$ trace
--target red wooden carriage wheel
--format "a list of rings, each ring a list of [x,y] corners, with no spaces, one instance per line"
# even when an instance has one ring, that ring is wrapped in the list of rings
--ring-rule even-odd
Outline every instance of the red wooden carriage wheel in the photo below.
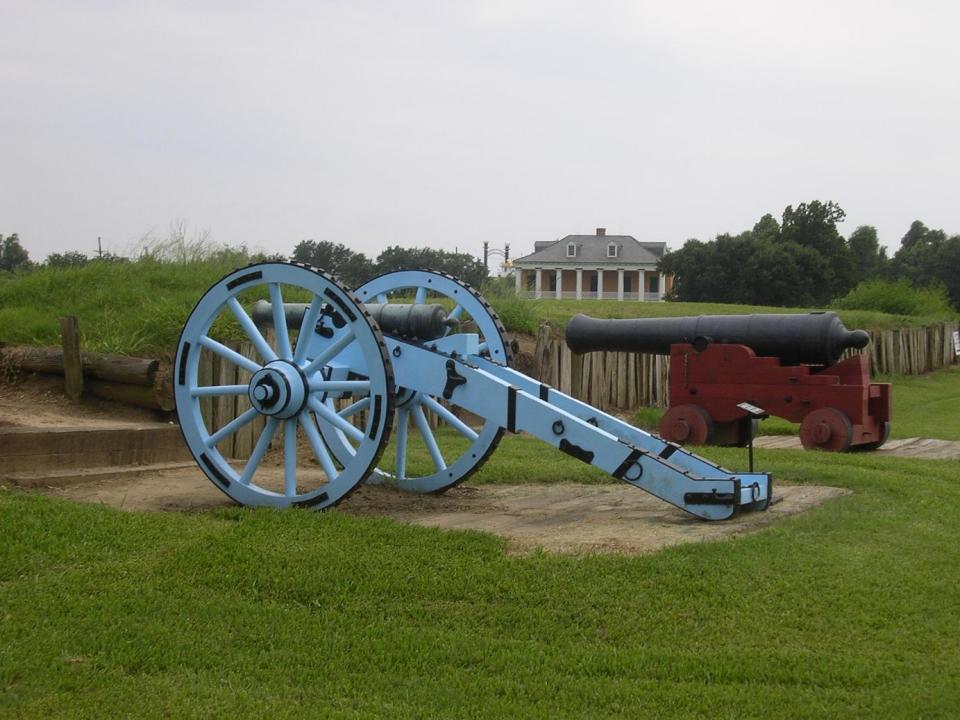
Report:
[[[850,447],[853,435],[851,422],[846,414],[835,408],[822,408],[809,413],[802,421],[800,427],[800,437],[803,447],[807,449],[818,449],[837,452],[846,452]]]
[[[699,445],[707,443],[713,432],[713,422],[709,414],[702,407],[695,405],[682,405],[671,408],[662,418],[660,424],[660,434],[662,438],[678,443]]]

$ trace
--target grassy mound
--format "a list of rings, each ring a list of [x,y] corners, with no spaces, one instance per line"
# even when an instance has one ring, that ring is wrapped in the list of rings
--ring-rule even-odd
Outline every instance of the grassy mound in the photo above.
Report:
[[[129,354],[151,354],[173,350],[182,327],[193,306],[207,288],[238,265],[236,259],[209,259],[190,262],[163,262],[153,258],[127,263],[91,263],[81,268],[45,269],[0,281],[0,342],[45,345],[59,343],[58,316],[75,315],[79,318],[84,349]],[[805,312],[801,309],[714,304],[552,300],[524,300],[493,290],[488,297],[509,330],[533,334],[544,320],[561,328],[577,312],[610,318],[767,312]],[[839,311],[848,327],[881,328],[922,325],[942,318],[928,315],[911,316],[860,310]]]

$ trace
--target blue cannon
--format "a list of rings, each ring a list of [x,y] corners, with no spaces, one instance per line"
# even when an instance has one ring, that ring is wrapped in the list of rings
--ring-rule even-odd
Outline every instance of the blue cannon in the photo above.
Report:
[[[188,318],[179,340],[175,368],[176,409],[186,445],[208,479],[236,502],[250,506],[328,508],[344,498],[362,482],[387,483],[410,492],[438,493],[465,481],[490,456],[505,432],[530,434],[573,457],[706,520],[723,520],[742,510],[766,510],[771,498],[772,482],[768,473],[732,472],[512,369],[511,349],[497,315],[477,291],[447,274],[426,270],[407,270],[384,274],[351,291],[327,273],[305,265],[273,262],[252,265],[228,274],[206,291]],[[214,428],[201,411],[201,399],[243,395],[246,409]],[[249,457],[239,461],[224,455],[217,446],[256,419],[262,426]],[[200,357],[205,351],[237,366],[244,382],[200,381]],[[414,432],[429,455],[430,467],[408,473],[407,460]],[[220,336],[231,329],[248,337],[257,357],[240,354]],[[272,443],[282,446],[281,459],[268,469],[265,460]],[[389,462],[381,462],[390,442]]]

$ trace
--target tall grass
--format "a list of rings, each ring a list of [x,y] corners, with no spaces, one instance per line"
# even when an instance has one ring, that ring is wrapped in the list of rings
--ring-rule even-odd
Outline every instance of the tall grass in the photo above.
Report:
[[[951,318],[956,316],[956,312],[952,309],[946,290],[943,286],[935,286],[915,288],[905,278],[894,282],[879,280],[862,282],[845,296],[834,301],[833,307],[842,310],[869,310],[892,314],[941,318]]]
[[[205,289],[238,265],[236,257],[211,259],[201,262],[179,263],[160,262],[150,255],[137,261],[126,263],[91,263],[81,268],[50,269],[45,268],[0,284],[0,342],[23,344],[50,345],[59,343],[58,316],[77,315],[80,324],[83,347],[88,350],[131,354],[173,351],[187,315]]]

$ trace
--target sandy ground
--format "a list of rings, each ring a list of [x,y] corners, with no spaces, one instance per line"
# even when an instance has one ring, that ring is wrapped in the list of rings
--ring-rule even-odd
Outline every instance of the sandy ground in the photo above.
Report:
[[[649,553],[671,545],[720,539],[753,531],[848,492],[832,487],[778,485],[775,490],[775,502],[767,512],[745,513],[725,522],[704,522],[629,485],[584,485],[564,483],[553,485],[503,485],[459,486],[442,495],[419,495],[400,492],[392,488],[362,485],[335,510],[355,515],[384,517],[424,526],[455,530],[476,530],[490,532],[506,538],[511,552],[526,552],[537,548],[560,553],[609,552]],[[231,500],[214,487],[195,467],[173,467],[160,470],[147,469],[139,475],[40,488],[45,492],[74,501],[101,503],[129,511],[200,511],[233,505]]]
[[[87,397],[78,405],[71,404],[64,396],[63,377],[35,374],[23,374],[7,382],[0,382],[0,427],[111,426],[126,424],[142,425],[169,419],[171,414],[148,410]]]

